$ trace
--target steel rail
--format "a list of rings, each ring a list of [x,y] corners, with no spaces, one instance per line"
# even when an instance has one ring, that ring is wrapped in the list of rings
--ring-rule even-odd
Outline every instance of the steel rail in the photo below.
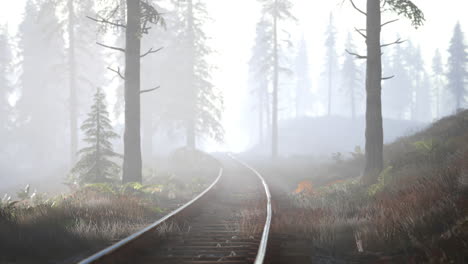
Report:
[[[256,258],[255,259],[254,264],[263,264],[266,254],[272,218],[271,194],[268,186],[265,180],[259,172],[246,163],[233,156],[232,154],[228,154],[232,159],[238,162],[253,172],[261,181],[264,187],[265,192],[267,199],[267,213],[265,225],[263,231],[262,236]]]
[[[152,224],[145,228],[133,234],[111,246],[108,247],[81,261],[77,264],[90,264],[94,263],[111,254],[115,252],[139,238],[143,235],[152,230],[156,228],[167,220],[175,216],[181,212],[188,207],[192,205],[196,202],[212,189],[219,181],[222,176],[223,172],[223,168],[220,168],[218,175],[214,182],[205,190],[190,201]]]

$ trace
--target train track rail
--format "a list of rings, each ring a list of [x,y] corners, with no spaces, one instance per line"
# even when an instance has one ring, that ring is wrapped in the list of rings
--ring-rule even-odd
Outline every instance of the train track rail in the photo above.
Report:
[[[224,161],[217,178],[208,188],[192,200],[156,222],[140,231],[101,251],[78,263],[80,264],[158,263],[165,264],[187,263],[200,264],[219,263],[242,264],[265,264],[272,215],[270,190],[263,177],[256,170],[231,155],[229,160]]]

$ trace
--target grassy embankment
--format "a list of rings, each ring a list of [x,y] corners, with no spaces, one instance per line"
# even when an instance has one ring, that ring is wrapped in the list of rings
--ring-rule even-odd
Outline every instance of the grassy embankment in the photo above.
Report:
[[[270,176],[272,185],[284,188],[272,187],[280,200],[276,207],[274,223],[274,233],[291,235],[308,240],[314,251],[333,256],[373,256],[377,259],[395,261],[426,263],[465,263],[468,259],[468,111],[464,111],[455,116],[445,118],[435,123],[425,130],[408,137],[401,138],[393,143],[385,146],[385,169],[380,176],[378,183],[371,186],[362,186],[359,179],[365,158],[360,151],[353,153],[351,158],[345,159],[338,155],[334,156],[333,163],[319,165],[286,160],[264,170],[265,174]],[[299,179],[308,181],[295,192]]]

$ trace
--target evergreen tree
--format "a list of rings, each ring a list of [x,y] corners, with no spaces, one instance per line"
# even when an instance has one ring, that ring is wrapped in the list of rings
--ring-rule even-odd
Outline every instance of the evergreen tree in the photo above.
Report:
[[[163,14],[167,29],[160,27],[153,27],[150,31],[147,37],[142,40],[142,47],[164,47],[156,56],[150,57],[142,61],[142,87],[148,87],[159,85],[163,87],[156,92],[148,94],[142,98],[142,149],[143,161],[147,166],[151,166],[152,157],[155,152],[162,152],[172,149],[176,144],[180,144],[184,135],[180,129],[182,124],[181,120],[185,120],[182,109],[186,106],[182,95],[185,91],[181,81],[181,76],[187,72],[180,69],[183,62],[182,54],[183,50],[179,37],[185,28],[180,17],[181,13],[177,9],[178,1],[167,1],[165,6],[154,5]],[[153,148],[157,142],[157,149]]]
[[[111,140],[120,138],[113,130],[105,102],[105,96],[101,89],[98,88],[94,96],[94,103],[91,108],[91,112],[88,114],[88,118],[82,124],[81,129],[85,135],[84,141],[90,145],[79,151],[79,160],[71,171],[78,179],[80,183],[92,183],[107,182],[116,180],[121,168],[112,159],[122,156],[114,152]]]
[[[438,118],[437,119],[441,117],[441,107],[442,89],[444,85],[444,70],[442,61],[442,57],[440,52],[439,49],[437,49],[433,58],[432,63],[432,67],[433,89],[434,96],[435,102],[435,118]]]
[[[64,140],[65,142],[67,121],[65,104],[66,94],[63,86],[65,74],[63,70],[66,61],[64,56],[65,44],[61,27],[57,14],[57,7],[54,1],[37,1],[29,0],[26,4],[24,18],[19,28],[19,45],[20,65],[21,69],[19,79],[20,96],[15,106],[17,115],[16,119],[18,128],[17,135],[21,137],[19,144],[24,150],[25,159],[31,160],[26,165],[31,169],[37,165],[46,162],[57,164],[63,164],[65,158],[60,154],[65,151]],[[33,130],[34,136],[30,135]]]
[[[296,57],[295,70],[297,78],[296,88],[295,93],[295,113],[297,117],[305,116],[309,107],[311,103],[311,99],[310,92],[312,84],[311,83],[309,66],[307,46],[304,36],[302,36],[301,40],[298,47],[298,52]]]
[[[430,99],[428,96],[428,87],[424,87],[423,82],[424,84],[426,73],[420,47],[415,47],[410,40],[408,42],[408,46],[406,47],[405,54],[406,65],[411,78],[411,119],[414,121],[427,121],[431,118],[427,116],[430,115]]]
[[[355,119],[357,114],[357,102],[358,98],[362,96],[361,82],[360,80],[361,76],[362,78],[359,66],[357,65],[354,57],[347,53],[346,52],[342,70],[343,82],[346,92],[349,97],[349,103],[351,115],[352,119]],[[355,50],[355,46],[353,42],[352,37],[350,33],[348,33],[346,48],[348,50]]]
[[[186,134],[186,146],[193,149],[197,147],[197,140],[203,137],[211,138],[219,142],[223,141],[224,131],[221,123],[221,119],[223,108],[223,98],[221,92],[211,83],[211,72],[213,68],[208,62],[208,58],[214,51],[207,45],[208,37],[204,31],[203,26],[210,20],[207,11],[206,4],[202,1],[188,0],[186,4],[180,4],[181,19],[183,19],[185,26],[185,30],[179,34],[181,44],[185,48],[181,51],[184,56],[179,58],[181,67],[183,67],[183,78],[184,96],[179,96],[181,100],[185,100],[184,114]]]
[[[332,112],[332,108],[334,87],[334,79],[336,78],[335,74],[337,70],[338,63],[336,49],[336,29],[333,23],[333,16],[334,15],[330,14],[328,28],[327,28],[325,45],[326,49],[326,68],[325,73],[327,80],[327,112],[328,116],[330,116]]]
[[[457,111],[463,107],[465,102],[465,97],[467,93],[465,86],[466,84],[466,79],[468,75],[466,67],[466,64],[468,57],[464,40],[464,34],[462,30],[459,21],[455,27],[452,39],[451,40],[449,49],[448,68],[447,78],[448,80],[448,87],[453,96],[454,101],[455,105],[455,111]]]
[[[271,34],[268,22],[262,17],[258,24],[257,22],[255,43],[252,51],[252,55],[249,64],[249,70],[250,78],[249,83],[251,87],[251,92],[256,98],[255,108],[257,108],[258,118],[259,143],[264,144],[264,139],[269,130],[271,125],[270,112],[271,105],[269,88],[269,84],[273,77],[273,52],[269,37]]]
[[[396,119],[403,120],[410,110],[412,99],[412,83],[407,65],[407,59],[405,51],[402,45],[396,45],[391,56],[391,67],[389,71],[389,75],[393,75],[395,77],[385,82],[385,87],[382,92],[382,99],[384,103],[383,106],[386,114],[391,117]]]
[[[8,100],[9,95],[12,91],[12,85],[10,80],[12,67],[12,54],[11,43],[7,28],[5,27],[0,27],[0,136],[4,137],[7,130],[10,125],[11,112],[12,110],[10,104]]]
[[[290,0],[258,0],[262,5],[262,12],[265,19],[266,32],[271,33],[266,40],[270,45],[269,49],[272,49],[272,64],[271,66],[273,70],[272,81],[272,102],[271,107],[272,133],[272,157],[275,158],[278,156],[278,120],[278,116],[279,108],[278,110],[279,98],[279,84],[280,70],[283,68],[280,64],[280,54],[282,49],[279,32],[281,22],[285,23],[289,21],[296,21],[296,19],[291,12],[293,5]],[[287,38],[281,41],[283,43],[289,43]]]
[[[60,5],[63,12],[63,23],[67,38],[68,46],[66,51],[67,59],[67,77],[69,93],[68,100],[69,112],[71,164],[76,163],[76,156],[78,145],[78,124],[83,107],[91,103],[87,101],[92,95],[95,87],[103,86],[105,79],[104,69],[106,68],[101,48],[96,48],[98,25],[86,17],[96,17],[95,5],[95,1],[91,0],[59,0],[56,2]]]

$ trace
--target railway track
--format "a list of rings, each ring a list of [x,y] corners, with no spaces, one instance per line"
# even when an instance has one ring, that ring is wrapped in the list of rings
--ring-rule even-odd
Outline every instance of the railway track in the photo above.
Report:
[[[272,215],[271,206],[271,198],[268,186],[260,174],[243,162],[232,157],[224,162],[215,181],[203,192],[188,203],[144,229],[80,262],[80,264],[110,263],[114,264],[127,263],[149,263],[174,264],[187,263],[200,264],[219,263],[242,264],[264,264],[267,248]]]

